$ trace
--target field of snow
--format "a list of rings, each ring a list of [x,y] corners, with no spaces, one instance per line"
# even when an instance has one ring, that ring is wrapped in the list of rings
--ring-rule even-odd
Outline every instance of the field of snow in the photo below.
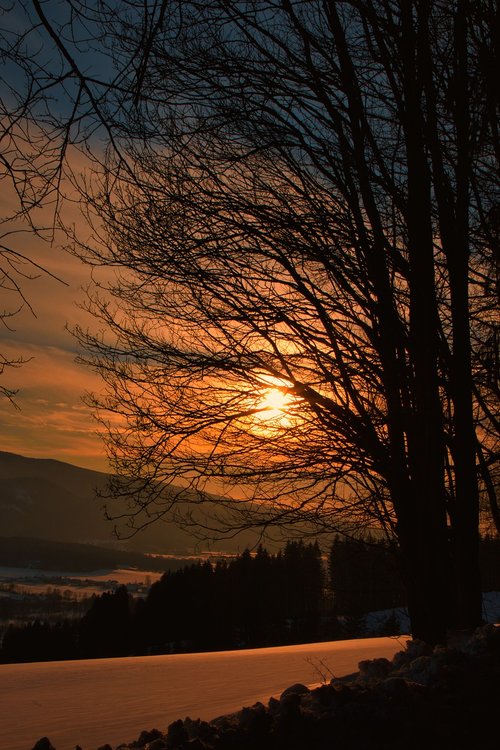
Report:
[[[124,568],[99,570],[85,573],[77,573],[73,571],[59,571],[30,568],[4,567],[0,566],[0,580],[10,581],[11,580],[19,581],[24,579],[43,578],[68,577],[85,579],[88,578],[105,581],[110,579],[114,580],[119,584],[130,582],[143,582],[147,579],[156,580],[161,577],[162,573],[157,571],[147,571],[134,568]]]
[[[296,682],[312,685],[332,676],[340,676],[356,671],[359,661],[382,656],[389,658],[404,648],[406,637],[397,638],[373,638],[261,649],[199,654],[184,654],[77,661],[0,665],[0,748],[7,750],[30,750],[40,737],[48,736],[57,750],[73,750],[78,743],[85,750],[93,750],[106,742],[114,746],[135,739],[143,729],[164,729],[175,719],[188,717],[209,720],[260,700],[264,702]]]
[[[136,584],[143,586],[149,586],[161,577],[161,573],[157,571],[146,571],[133,568],[100,570],[84,573],[77,573],[69,571],[49,571],[40,569],[8,567],[0,567],[0,583],[7,584],[14,584],[16,588],[28,593],[44,593],[49,586],[54,589],[62,592],[66,590],[88,596],[101,593],[105,590],[112,590],[121,584],[132,586]]]

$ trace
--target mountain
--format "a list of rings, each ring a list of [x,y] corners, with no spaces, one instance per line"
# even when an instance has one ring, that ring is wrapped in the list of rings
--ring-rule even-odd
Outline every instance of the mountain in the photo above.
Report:
[[[135,568],[141,571],[158,572],[177,570],[187,565],[190,558],[183,556],[164,555],[152,556],[129,548],[105,547],[73,542],[62,542],[38,538],[10,537],[0,537],[0,568],[29,568],[33,574],[20,573],[19,578],[6,575],[0,570],[0,583],[25,583],[22,579],[38,576],[41,582],[45,577],[48,584],[55,583],[54,579],[74,576],[83,578],[83,574],[92,574],[96,571],[110,571],[127,568]],[[10,620],[12,616],[7,595],[0,598],[2,608],[0,618],[0,632],[2,629],[1,619]],[[44,572],[50,572],[47,577]],[[73,585],[68,583],[68,589]]]
[[[29,458],[8,452],[0,452],[0,533],[2,537],[29,537],[64,542],[88,543],[102,546],[117,545],[142,552],[165,554],[189,554],[198,548],[195,539],[187,532],[168,522],[157,521],[127,540],[117,540],[114,531],[114,522],[106,520],[103,508],[103,502],[96,493],[107,485],[108,474],[81,468],[57,460]],[[256,536],[250,532],[245,535],[212,546],[219,551],[235,552],[255,543]]]

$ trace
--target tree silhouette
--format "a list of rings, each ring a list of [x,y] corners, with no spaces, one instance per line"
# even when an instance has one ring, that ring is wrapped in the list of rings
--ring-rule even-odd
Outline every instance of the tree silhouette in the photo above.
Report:
[[[404,606],[407,604],[403,584],[397,562],[397,551],[389,549],[383,542],[369,537],[363,540],[336,538],[332,544],[329,557],[330,584],[334,599],[334,611],[337,615],[358,617],[368,612]]]
[[[213,565],[207,561],[187,566],[180,570],[166,573],[152,586],[143,606],[135,610],[136,651],[143,652],[195,651],[268,646],[280,644],[313,641],[320,636],[320,619],[324,595],[322,562],[318,546],[291,541],[279,554],[271,555],[261,546],[254,555],[248,549],[233,559],[220,561]]]
[[[32,2],[41,26],[57,49],[61,66],[49,82],[72,81],[74,106],[59,116],[59,131],[74,141],[71,128],[77,123],[96,161],[93,182],[80,186],[95,236],[87,242],[75,234],[75,252],[92,263],[121,270],[89,304],[104,330],[78,332],[90,363],[102,376],[108,392],[92,402],[101,415],[113,466],[121,476],[110,492],[129,501],[115,513],[136,527],[165,515],[216,535],[257,524],[264,532],[350,531],[376,524],[398,545],[414,635],[433,643],[445,641],[449,629],[473,627],[481,621],[478,551],[479,503],[478,468],[495,518],[496,408],[491,348],[498,251],[498,97],[491,71],[498,62],[498,7],[490,0],[445,0],[268,2],[155,4],[152,8],[132,0],[122,15],[105,2],[95,10],[80,3],[64,30],[87,19],[86,45],[98,42],[113,53],[112,76],[105,81],[85,74],[64,40],[84,37],[57,34],[38,2]],[[108,141],[107,154],[94,147],[86,122]],[[271,388],[283,395],[282,407],[273,410],[264,396]]]
[[[80,656],[85,658],[114,657],[128,655],[131,650],[131,598],[125,586],[120,586],[113,592],[106,592],[96,597],[92,605],[81,621],[79,628],[79,648]]]
[[[120,307],[95,298],[92,308],[111,334],[103,338],[80,332],[91,362],[109,385],[107,398],[95,400],[96,408],[125,416],[126,427],[108,430],[108,447],[118,473],[132,478],[128,491],[136,491],[138,523],[179,509],[160,485],[187,477],[199,492],[189,521],[197,522],[196,502],[208,499],[203,490],[239,484],[254,490],[249,502],[227,501],[232,527],[292,528],[308,521],[317,529],[376,522],[398,540],[414,635],[432,642],[443,641],[449,628],[470,627],[481,621],[477,546],[479,514],[473,408],[488,411],[476,398],[471,349],[471,319],[477,328],[482,315],[476,298],[494,248],[485,217],[491,214],[498,188],[491,90],[482,77],[482,54],[492,49],[495,14],[490,4],[420,2],[386,3],[300,3],[183,5],[182,16],[172,12],[151,42],[136,114],[126,123],[127,149],[135,174],[124,175],[116,159],[106,162],[99,187],[87,198],[105,228],[94,247],[80,247],[96,264],[121,264],[127,269],[109,289]],[[264,393],[270,384],[289,399],[284,418],[266,417]],[[121,36],[137,42],[139,33],[123,23]]]

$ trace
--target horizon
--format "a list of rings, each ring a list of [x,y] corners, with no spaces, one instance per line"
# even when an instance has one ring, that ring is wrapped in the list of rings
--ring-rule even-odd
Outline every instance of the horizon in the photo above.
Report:
[[[6,368],[2,375],[2,386],[16,392],[11,403],[8,398],[0,398],[0,449],[29,457],[47,457],[69,462],[80,467],[109,472],[109,466],[102,441],[97,435],[97,426],[90,409],[82,400],[85,393],[101,391],[101,379],[89,368],[75,361],[80,353],[75,339],[70,332],[77,324],[84,326],[89,325],[90,317],[81,308],[85,296],[84,289],[91,281],[91,269],[62,249],[62,237],[50,244],[30,233],[23,237],[23,253],[32,261],[43,269],[23,280],[23,293],[28,301],[0,331],[0,346],[4,357],[15,359],[21,358],[25,361],[19,366]],[[5,216],[12,200],[11,189],[7,186],[0,199],[0,208]],[[5,307],[16,305],[16,301],[6,294]],[[50,209],[44,208],[42,212],[50,223]]]
[[[40,461],[50,461],[65,464],[80,469],[82,469],[98,473],[109,474],[110,472],[109,468],[107,469],[100,469],[85,464],[78,463],[78,456],[74,461],[67,458],[59,458],[49,455],[29,455],[26,453],[20,453],[0,447],[0,457],[6,455],[29,460]]]

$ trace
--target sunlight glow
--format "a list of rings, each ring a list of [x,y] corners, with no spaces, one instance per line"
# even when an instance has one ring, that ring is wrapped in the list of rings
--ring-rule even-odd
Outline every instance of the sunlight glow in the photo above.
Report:
[[[289,382],[268,376],[263,379],[261,395],[256,402],[256,407],[257,411],[254,415],[260,424],[265,423],[265,429],[290,427],[291,421],[291,415],[296,399],[291,392],[291,385]]]
[[[290,394],[284,392],[278,388],[269,388],[264,395],[260,407],[265,413],[261,414],[264,419],[278,418],[287,412],[287,407],[291,405],[292,398]]]

